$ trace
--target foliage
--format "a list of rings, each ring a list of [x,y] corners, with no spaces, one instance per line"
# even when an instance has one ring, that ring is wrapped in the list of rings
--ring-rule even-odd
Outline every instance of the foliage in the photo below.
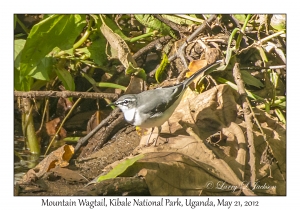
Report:
[[[20,25],[23,32],[15,33],[14,48],[14,89],[19,91],[42,90],[55,90],[86,91],[92,87],[119,89],[125,91],[130,81],[130,76],[134,75],[151,83],[160,83],[168,75],[175,70],[182,71],[182,66],[176,64],[174,69],[174,60],[169,60],[174,54],[179,57],[178,53],[179,47],[194,30],[197,25],[201,25],[210,15],[160,15],[164,19],[180,26],[183,31],[175,31],[172,27],[149,14],[121,15],[86,15],[80,14],[55,15],[43,15],[31,28],[26,26],[19,17],[15,15],[15,28]],[[265,15],[255,15],[240,14],[236,15],[218,15],[217,18],[220,24],[214,26],[216,31],[209,32],[212,38],[218,34],[228,35],[223,44],[218,43],[221,53],[225,58],[226,65],[222,74],[213,73],[212,77],[216,82],[229,84],[232,88],[236,88],[231,72],[234,63],[238,62],[251,69],[242,68],[241,72],[248,96],[251,98],[252,105],[275,115],[281,122],[285,122],[285,75],[279,74],[280,70],[268,67],[282,64],[281,60],[285,60],[285,48],[279,46],[281,42],[285,42],[285,21],[279,21],[281,16]],[[147,61],[147,54],[135,59],[134,54],[143,47],[163,36],[169,36],[173,39],[159,49],[158,43],[156,50],[152,49],[158,56],[156,67],[152,67],[155,71],[154,78],[150,77]],[[184,51],[185,58],[194,59],[199,59],[200,55],[196,58],[187,54],[195,48],[191,47]],[[79,79],[84,79],[91,86],[83,88]],[[186,44],[191,46],[196,44],[203,34],[201,34],[196,40]],[[101,72],[101,77],[96,77],[95,72]],[[205,45],[213,46],[212,42],[207,41]],[[180,34],[181,39],[174,34]],[[258,68],[251,70],[253,66]],[[167,46],[170,42],[172,47]]]
[[[188,66],[191,72],[193,66],[194,72],[217,59],[223,59],[225,64],[196,83],[194,89],[207,91],[193,98],[194,92],[187,91],[190,97],[181,104],[181,110],[169,119],[169,124],[175,128],[195,126],[184,122],[183,118],[190,118],[185,122],[193,122],[203,116],[203,128],[199,127],[200,136],[188,129],[189,136],[180,136],[170,137],[171,143],[166,146],[139,149],[142,154],[111,165],[113,169],[108,173],[97,178],[97,183],[120,176],[142,176],[152,194],[188,194],[195,189],[195,195],[203,193],[206,187],[207,180],[225,181],[235,186],[244,181],[245,166],[250,146],[249,139],[254,136],[259,149],[256,156],[277,158],[284,157],[286,112],[286,29],[285,16],[268,14],[202,15],[198,14],[184,15],[165,15],[137,14],[116,15],[50,14],[41,16],[29,27],[19,15],[15,15],[14,66],[14,89],[20,91],[44,90],[95,91],[115,92],[119,94],[144,91],[152,85],[164,82],[165,78],[172,79],[183,76]],[[34,104],[27,103],[27,112],[22,112],[22,128],[32,153],[39,153],[39,140],[42,136],[35,135],[34,120],[41,124],[37,133],[56,116],[52,139],[48,145],[46,153],[54,140],[64,137],[64,126],[69,116],[77,114],[76,110],[85,109],[80,104],[82,98],[76,99],[70,98],[52,100],[46,99],[34,99]],[[234,64],[240,64],[240,74],[250,108],[250,114],[235,105],[240,102],[235,91],[240,90],[233,74]],[[104,106],[111,101],[107,98],[103,100],[94,100],[98,110],[89,120],[89,125],[99,123],[101,115],[107,116],[111,112]],[[225,125],[229,120],[231,124],[224,133],[220,131],[205,143],[201,140],[201,135],[212,136],[208,127],[212,130],[220,124]],[[235,148],[223,141],[223,134],[229,134],[225,139],[239,144],[236,158],[231,154]],[[249,129],[246,119],[242,120],[242,115],[251,117],[250,124],[254,126]],[[256,170],[257,175],[266,178],[265,170]],[[193,38],[189,39],[202,25],[204,29]],[[267,140],[263,130],[268,131],[271,137]],[[262,163],[256,160],[256,168],[260,168]],[[221,107],[222,116],[214,107]],[[281,181],[278,186],[285,187],[285,182]],[[225,92],[229,95],[225,97],[218,97]],[[284,165],[284,159],[279,159],[280,165]],[[282,175],[280,168],[275,175]],[[278,125],[278,130],[272,128],[274,124]],[[38,117],[33,116],[33,112],[39,113]],[[216,18],[209,24],[210,17]],[[225,155],[219,156],[222,149]],[[279,181],[277,177],[270,182]],[[21,31],[17,32],[17,27],[21,27]],[[273,195],[278,192],[266,192]],[[186,176],[186,171],[193,171]],[[143,135],[141,143],[147,136]],[[218,93],[208,94],[217,90]],[[215,95],[220,100],[216,102]],[[201,103],[207,100],[211,103]],[[243,148],[248,143],[249,148]],[[61,104],[63,111],[58,108]],[[95,121],[94,116],[100,117]],[[187,182],[178,182],[179,179]],[[256,113],[260,118],[255,118]]]

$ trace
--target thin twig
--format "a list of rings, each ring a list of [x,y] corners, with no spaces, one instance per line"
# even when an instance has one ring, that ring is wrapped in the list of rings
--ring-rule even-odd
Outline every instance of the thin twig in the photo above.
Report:
[[[209,19],[206,21],[204,21],[202,25],[196,29],[194,33],[189,36],[184,44],[182,44],[180,48],[178,50],[177,54],[174,55],[169,58],[169,63],[178,57],[180,58],[185,68],[188,68],[188,66],[185,59],[184,55],[184,51],[186,47],[188,42],[192,41],[194,39],[210,24],[215,20],[217,16],[215,15],[211,15]]]
[[[254,48],[258,46],[261,46],[264,42],[269,41],[269,40],[281,35],[285,33],[285,31],[280,31],[276,33],[275,33],[264,38],[259,41],[255,42],[247,47],[240,50],[239,50],[237,54],[241,54],[242,52],[246,52],[248,50],[252,48]]]
[[[156,47],[157,44],[164,44],[168,42],[168,41],[172,39],[172,37],[168,35],[163,37],[162,37],[149,43],[149,44],[142,48],[133,55],[133,59],[136,59],[145,53],[151,50],[155,47]]]
[[[233,70],[233,76],[238,88],[238,93],[240,94],[244,113],[245,123],[246,121],[247,136],[249,148],[250,157],[249,162],[251,174],[250,181],[252,187],[256,186],[255,185],[256,176],[255,159],[255,148],[253,134],[253,127],[252,118],[254,115],[250,108],[251,106],[247,97],[247,94],[244,85],[239,67],[239,63],[235,63]]]
[[[56,137],[59,133],[64,124],[68,118],[71,114],[74,109],[75,109],[77,105],[81,100],[81,98],[79,98],[73,105],[69,112],[67,114],[62,121],[60,125],[55,134],[50,142],[50,143],[47,148],[44,155],[46,156],[50,148]]]
[[[171,21],[164,18],[160,15],[156,14],[153,14],[153,16],[164,23],[170,27],[174,30],[179,32],[186,31],[186,29],[185,28],[181,26],[176,24],[177,23],[171,22]]]
[[[44,125],[45,118],[46,114],[46,112],[48,109],[49,102],[49,98],[47,98],[45,102],[43,113],[41,123],[39,128],[37,132],[40,132],[42,129]]]
[[[261,67],[256,66],[246,67],[240,67],[240,70],[255,70],[270,69],[282,69],[286,68],[286,65],[279,65],[275,66],[271,66]]]
[[[98,132],[102,127],[106,126],[109,122],[113,121],[113,119],[117,119],[119,116],[121,112],[119,108],[116,108],[108,117],[101,121],[101,123],[99,124],[91,131],[84,137],[80,139],[74,149],[74,154],[76,154],[82,146],[86,144],[90,138]]]

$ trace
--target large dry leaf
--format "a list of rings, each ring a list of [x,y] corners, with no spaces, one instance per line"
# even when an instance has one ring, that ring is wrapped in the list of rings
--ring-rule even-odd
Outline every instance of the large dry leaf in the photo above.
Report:
[[[41,177],[47,172],[51,169],[57,167],[65,167],[69,165],[69,161],[73,155],[74,154],[74,150],[73,146],[69,145],[64,145],[52,152],[47,156],[36,166],[32,169],[29,170],[24,176],[20,183],[27,183],[35,180]]]
[[[123,175],[131,175],[136,170],[140,168],[139,175],[144,177],[149,188],[151,195],[215,195],[219,194],[226,195],[234,195],[240,193],[239,185],[234,185],[234,178],[227,181],[232,182],[230,186],[236,186],[235,188],[227,189],[218,189],[225,185],[229,186],[230,184],[224,182],[223,171],[219,171],[217,170],[223,167],[216,165],[216,167],[198,160],[193,159],[181,153],[173,152],[157,152],[153,153],[147,153],[145,157],[137,162],[134,168],[128,168],[128,173]],[[222,165],[221,161],[214,161],[218,164]],[[233,176],[236,176],[230,171],[226,171]]]
[[[218,182],[213,182],[213,177],[223,181],[226,185],[239,187],[246,195],[256,194],[285,195],[285,128],[277,124],[273,123],[273,127],[270,122],[266,127],[272,131],[268,136],[269,142],[277,159],[282,159],[278,161],[283,174],[282,175],[276,164],[272,164],[272,173],[273,179],[268,177],[269,169],[268,164],[261,164],[260,159],[266,146],[263,136],[257,127],[254,127],[256,154],[256,176],[257,178],[256,187],[251,187],[248,182],[250,174],[248,163],[249,159],[245,133],[245,122],[236,116],[240,108],[237,104],[238,97],[235,91],[228,86],[224,85],[220,85],[199,95],[189,90],[185,94],[181,102],[169,120],[163,125],[162,136],[166,138],[159,138],[159,147],[144,147],[146,141],[147,141],[149,134],[142,137],[140,146],[136,149],[135,153],[170,152],[175,152],[186,156],[192,160],[207,166],[208,167],[200,167],[205,170],[200,173],[208,173],[211,175],[205,180],[208,182],[212,181],[215,187]],[[181,174],[177,167],[179,163],[174,159],[173,172],[178,174],[177,184],[184,178],[184,173]],[[183,189],[174,182],[173,188],[176,195],[186,195],[187,191],[182,191]],[[208,141],[217,134],[220,133],[220,142],[216,143]],[[159,193],[151,187],[152,185],[155,189],[156,184],[161,185],[153,182],[152,177],[148,184],[152,183],[149,187],[151,192]],[[152,171],[148,173],[148,168],[146,174],[161,173],[160,171]],[[169,187],[168,191],[163,191],[158,194],[170,194]],[[190,127],[189,132],[189,137],[186,132],[186,127]],[[226,195],[227,192],[219,190],[219,193]],[[272,130],[275,124],[279,128]],[[161,160],[158,160],[157,164],[162,164]],[[167,136],[168,143],[164,144]],[[261,122],[270,118],[266,117]],[[188,164],[181,161],[180,164]],[[153,138],[157,136],[154,132]],[[147,176],[144,177],[148,183]],[[200,184],[198,187],[204,186]],[[165,135],[171,132],[171,134]]]
[[[128,68],[130,64],[130,63],[134,66],[132,67],[137,67],[137,65],[135,61],[132,57],[130,53],[130,49],[126,43],[119,35],[115,33],[103,22],[103,23],[100,28],[100,29],[102,33],[105,37],[109,43],[112,48],[117,51],[118,55],[118,58],[125,68]]]
[[[138,67],[136,62],[132,56],[130,50],[130,49],[127,44],[118,34],[113,32],[105,23],[103,20],[100,29],[102,33],[105,37],[109,43],[112,49],[117,52],[117,56],[120,61],[126,69],[126,74],[133,74],[146,80],[146,75],[145,71],[141,68]]]
[[[119,176],[134,176],[138,174],[144,178],[149,188],[151,195],[238,195],[242,193],[246,195],[285,195],[286,190],[285,173],[285,128],[280,124],[261,112],[259,118],[270,145],[274,152],[281,170],[273,162],[271,169],[273,178],[268,177],[270,164],[260,162],[266,147],[266,143],[260,130],[254,125],[253,130],[256,153],[255,157],[256,175],[257,181],[254,188],[249,181],[251,176],[248,163],[249,157],[245,133],[246,129],[243,119],[237,115],[241,109],[237,103],[238,99],[237,93],[227,85],[219,85],[199,95],[188,89],[181,102],[169,120],[162,127],[162,133],[157,146],[144,147],[149,134],[143,136],[139,147],[135,149],[134,154],[145,154],[144,158],[140,159]],[[155,138],[157,134],[154,132],[151,138]]]

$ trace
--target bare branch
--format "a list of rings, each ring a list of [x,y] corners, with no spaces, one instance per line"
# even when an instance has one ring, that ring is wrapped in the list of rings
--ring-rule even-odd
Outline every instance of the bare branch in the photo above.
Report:
[[[115,100],[118,98],[118,95],[114,93],[97,93],[85,92],[65,91],[30,91],[26,92],[20,91],[14,91],[14,96],[17,97],[33,98],[50,97],[59,97],[66,98],[70,97],[81,98],[91,98],[95,99],[102,98],[106,98],[110,99]]]

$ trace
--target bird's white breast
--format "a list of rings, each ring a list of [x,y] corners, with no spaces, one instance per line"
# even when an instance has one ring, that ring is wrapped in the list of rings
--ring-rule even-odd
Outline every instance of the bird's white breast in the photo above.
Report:
[[[129,109],[124,112],[123,111],[124,114],[124,118],[125,116],[126,121],[131,122],[133,122],[135,115],[135,109]]]

